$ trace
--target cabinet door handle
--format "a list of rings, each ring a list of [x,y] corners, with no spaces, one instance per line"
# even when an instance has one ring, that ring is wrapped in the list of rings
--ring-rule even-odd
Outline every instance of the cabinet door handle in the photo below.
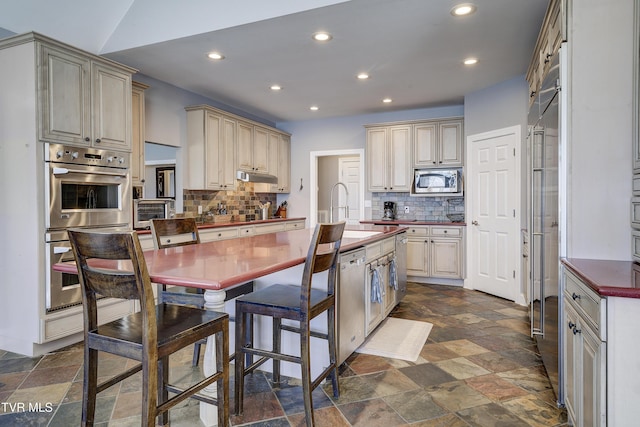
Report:
[[[581,295],[574,293],[572,293],[572,298],[575,302],[576,301],[581,299]]]
[[[569,329],[573,329],[576,325],[573,322],[569,321],[568,324]]]
[[[472,221],[472,223],[473,225],[478,226],[479,225],[478,221],[474,221],[476,220]]]
[[[89,137],[85,137],[84,139],[86,142],[90,142],[90,138]]]
[[[576,328],[577,327],[574,327],[572,332],[573,332],[574,335],[581,334],[581,330]]]
[[[99,139],[98,137],[95,142],[98,143],[102,142],[101,141],[100,137]]]

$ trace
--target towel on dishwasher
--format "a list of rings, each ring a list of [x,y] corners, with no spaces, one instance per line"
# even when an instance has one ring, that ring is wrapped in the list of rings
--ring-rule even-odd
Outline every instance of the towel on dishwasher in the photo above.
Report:
[[[378,266],[372,270],[371,285],[371,302],[382,303],[382,290],[381,285],[382,287],[381,281],[382,282],[380,270],[382,266]]]
[[[398,283],[397,270],[396,259],[394,258],[390,260],[389,267],[389,274],[390,276],[389,285],[392,289],[397,290],[398,288]]]

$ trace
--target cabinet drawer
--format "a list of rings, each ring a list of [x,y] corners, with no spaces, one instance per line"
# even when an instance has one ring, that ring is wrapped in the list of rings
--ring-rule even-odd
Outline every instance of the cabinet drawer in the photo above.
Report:
[[[604,333],[604,311],[606,308],[606,301],[589,288],[570,272],[565,271],[565,293],[569,301],[576,309],[590,324],[603,341],[605,340]]]
[[[201,233],[201,241],[208,241],[223,240],[238,237],[238,229],[234,227],[235,228],[225,228],[205,233]]]
[[[640,229],[640,197],[633,197],[631,200],[631,224],[633,228]]]
[[[366,260],[367,262],[371,260],[375,259],[381,256],[382,254],[382,243],[380,242],[381,243],[376,243],[368,245],[365,247],[366,253]]]
[[[429,227],[412,227],[407,230],[407,237],[418,236],[425,236],[429,235]]]
[[[431,227],[431,236],[452,237],[460,237],[462,234],[462,229],[459,227]]]
[[[304,229],[305,227],[305,222],[301,221],[298,221],[294,222],[289,222],[285,223],[285,230],[287,231],[297,229]]]
[[[277,223],[279,224],[257,225],[255,228],[255,234],[264,234],[283,231],[285,230],[285,224],[281,223]]]
[[[395,249],[395,238],[388,238],[382,242],[382,255],[387,254],[394,251]]]
[[[238,237],[251,236],[255,234],[255,230],[254,226],[248,226],[244,227],[239,227],[238,230]]]
[[[640,231],[635,230],[633,231],[632,232],[632,253],[634,261],[639,262],[640,262]]]

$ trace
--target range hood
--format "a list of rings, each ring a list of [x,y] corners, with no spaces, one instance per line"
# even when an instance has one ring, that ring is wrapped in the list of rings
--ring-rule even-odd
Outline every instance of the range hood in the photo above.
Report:
[[[249,172],[238,170],[236,175],[237,179],[246,182],[262,183],[273,184],[278,184],[278,179],[276,176],[272,175],[254,172]]]

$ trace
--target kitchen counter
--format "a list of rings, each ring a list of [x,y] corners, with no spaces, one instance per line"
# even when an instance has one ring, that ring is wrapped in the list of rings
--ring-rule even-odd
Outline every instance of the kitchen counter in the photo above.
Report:
[[[145,257],[152,282],[159,283],[200,288],[207,290],[220,291],[266,275],[287,269],[304,263],[313,232],[313,228],[271,233],[157,250],[145,251]],[[352,237],[343,237],[341,252],[352,250],[405,231],[405,227],[366,225],[351,225],[346,229],[357,233]],[[58,271],[76,273],[75,263],[59,263],[53,267]],[[119,268],[112,262],[101,262],[97,267],[110,268]]]
[[[640,265],[630,261],[597,260],[569,258],[561,260],[562,264],[577,276],[594,291],[603,297],[640,298]]]
[[[466,222],[453,222],[446,220],[433,220],[399,219],[394,220],[364,220],[359,222],[362,224],[387,225],[433,225],[456,226],[466,226]]]
[[[218,223],[208,222],[198,223],[198,230],[217,228],[232,227],[261,224],[275,223],[297,221],[304,221],[307,219],[303,217],[298,217],[296,218],[275,218],[263,220],[242,221],[238,221],[223,223]],[[139,230],[136,230],[138,234],[142,235],[151,233],[150,229],[143,229]]]

